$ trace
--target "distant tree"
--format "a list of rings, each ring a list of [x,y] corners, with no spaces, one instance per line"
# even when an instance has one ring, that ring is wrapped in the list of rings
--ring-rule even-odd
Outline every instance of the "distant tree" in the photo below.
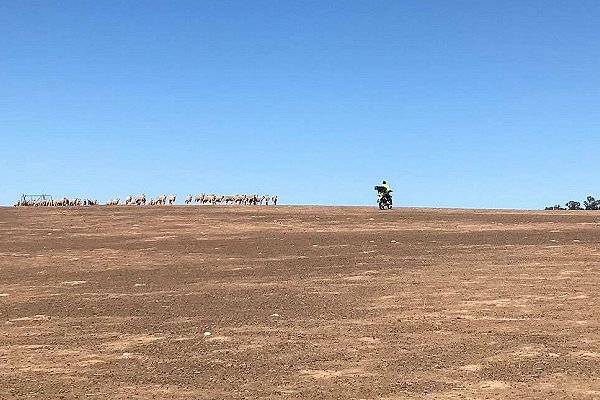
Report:
[[[581,203],[576,201],[570,201],[566,203],[566,206],[568,210],[581,210],[584,208],[581,208]]]
[[[600,200],[593,199],[595,198],[591,196],[588,196],[586,201],[584,201],[584,205],[586,210],[599,210],[600,208]]]

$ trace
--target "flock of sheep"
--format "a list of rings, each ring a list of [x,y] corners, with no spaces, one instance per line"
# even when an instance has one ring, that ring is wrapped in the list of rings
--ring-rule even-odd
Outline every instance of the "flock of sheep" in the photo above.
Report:
[[[196,203],[202,205],[217,205],[221,204],[226,205],[277,205],[278,196],[260,195],[255,194],[249,195],[226,195],[206,194],[202,193],[197,195],[187,195],[184,200],[185,204],[189,204]],[[27,200],[23,198],[13,205],[16,207],[26,206],[41,207],[47,207],[60,206],[64,207],[73,206],[94,206],[99,204],[97,200],[90,199],[68,198],[64,198],[55,200],[49,199]],[[114,206],[122,204],[127,205],[171,205],[175,204],[177,195],[159,195],[148,200],[145,194],[136,196],[128,195],[123,202],[118,198],[109,200],[104,204]]]
[[[29,200],[21,199],[13,205],[16,207],[50,207],[57,206],[61,207],[74,206],[87,206],[98,205],[98,201],[90,199],[68,198],[64,197],[64,198],[54,200],[52,199],[47,199]]]
[[[234,195],[226,195],[204,194],[204,193],[193,196],[189,194],[185,199],[185,204],[190,204],[193,202],[201,204],[212,204],[214,205],[219,204],[256,205],[263,205],[261,204],[269,205],[269,203],[276,206],[278,200],[277,196],[261,195],[254,194],[250,195],[242,195],[238,194]]]

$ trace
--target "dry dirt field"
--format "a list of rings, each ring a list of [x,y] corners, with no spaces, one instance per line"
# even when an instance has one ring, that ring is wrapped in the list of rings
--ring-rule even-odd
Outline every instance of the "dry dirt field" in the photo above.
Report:
[[[597,292],[600,281],[600,212],[395,209],[388,212],[366,207],[104,207],[55,209],[0,208],[0,399],[253,399],[257,398],[350,399],[600,399],[600,303]]]

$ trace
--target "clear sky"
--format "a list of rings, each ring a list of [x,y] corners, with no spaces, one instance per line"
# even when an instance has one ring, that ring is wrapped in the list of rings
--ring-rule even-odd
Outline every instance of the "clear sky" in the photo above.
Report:
[[[373,186],[384,178],[393,186],[396,205],[504,208],[536,208],[600,193],[600,3],[596,1],[460,1],[372,1],[172,1],[0,1],[0,204],[12,204],[23,193],[48,193],[58,196],[89,197],[101,200],[144,192],[149,196],[165,193],[277,193],[284,204],[375,204]]]

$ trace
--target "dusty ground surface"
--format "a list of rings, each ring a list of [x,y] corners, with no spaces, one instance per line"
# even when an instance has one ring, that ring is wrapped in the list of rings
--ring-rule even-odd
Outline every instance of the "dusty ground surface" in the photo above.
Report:
[[[597,291],[600,280],[600,212],[545,212],[403,209],[382,212],[373,208],[281,207],[106,207],[67,209],[0,209],[0,398],[179,399],[297,398],[318,399],[487,398],[600,399],[600,304]]]

